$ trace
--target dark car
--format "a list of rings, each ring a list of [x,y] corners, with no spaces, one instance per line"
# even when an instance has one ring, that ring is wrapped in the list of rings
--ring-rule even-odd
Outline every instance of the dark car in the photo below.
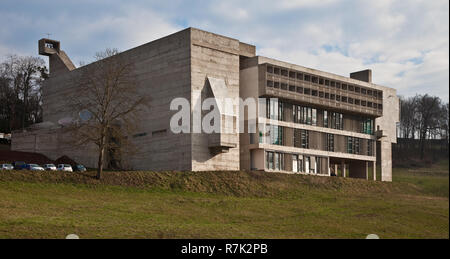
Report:
[[[78,164],[78,165],[73,166],[73,171],[83,172],[87,170],[86,169],[83,165]]]
[[[25,162],[21,161],[17,161],[13,162],[14,171],[15,170],[20,170],[24,169],[24,168],[27,164]]]

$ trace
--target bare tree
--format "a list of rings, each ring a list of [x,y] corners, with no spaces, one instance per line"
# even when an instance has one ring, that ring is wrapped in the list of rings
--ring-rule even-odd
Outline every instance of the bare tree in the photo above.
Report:
[[[138,91],[138,85],[135,79],[134,68],[132,63],[128,61],[120,55],[116,49],[108,49],[103,52],[97,53],[95,57],[98,61],[81,68],[82,70],[76,82],[77,92],[71,99],[72,103],[69,108],[80,117],[77,123],[73,123],[68,129],[72,134],[72,138],[77,146],[92,143],[98,148],[98,159],[97,178],[101,179],[105,158],[105,152],[112,149],[117,153],[119,149],[131,149],[132,144],[129,137],[135,130],[139,120],[138,115],[143,108],[147,108],[148,99],[140,95]]]
[[[425,145],[425,141],[435,129],[439,128],[439,121],[441,113],[441,101],[439,97],[434,96],[430,96],[427,94],[418,96],[417,103],[417,113],[419,120],[419,128],[420,150],[420,158],[423,159],[424,157]]]
[[[416,105],[417,101],[415,97],[404,98],[402,97],[400,98],[401,108],[401,115],[400,122],[402,134],[402,137],[408,139],[414,139],[416,123]]]
[[[5,61],[0,64],[1,87],[5,95],[1,101],[3,108],[9,110],[9,114],[6,116],[9,121],[9,131],[20,128],[24,128],[31,124],[38,122],[42,119],[42,116],[35,116],[31,114],[36,114],[35,109],[40,109],[40,104],[36,106],[35,102],[40,100],[40,90],[42,81],[47,77],[47,70],[45,66],[45,63],[42,58],[29,56],[24,57],[15,55],[9,55]],[[33,101],[33,105],[29,104]]]

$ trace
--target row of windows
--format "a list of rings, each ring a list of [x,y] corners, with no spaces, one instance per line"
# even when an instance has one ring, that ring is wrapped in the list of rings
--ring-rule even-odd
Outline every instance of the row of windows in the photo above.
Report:
[[[287,167],[286,163],[292,163],[291,172],[298,172],[314,174],[327,174],[328,172],[324,166],[327,158],[321,157],[303,155],[291,154],[287,154],[279,152],[265,151],[266,159],[266,169],[273,170],[282,171],[286,171]]]
[[[298,129],[294,129],[293,140],[294,147],[308,149],[309,147],[309,132],[308,130]]]
[[[343,130],[344,128],[344,124],[343,115],[342,113],[332,112],[331,112],[324,110],[323,113],[323,123],[324,127],[329,128]]]
[[[266,167],[267,169],[276,170],[285,170],[284,157],[284,153],[272,152],[266,152]]]
[[[266,98],[266,117],[270,119],[309,125],[335,129],[344,130],[344,115],[341,113],[324,110],[320,110],[310,107],[293,104],[275,99]],[[349,128],[356,132],[368,134],[373,134],[374,124],[374,119],[362,117],[353,117],[349,120],[352,124],[354,120],[355,125],[349,125]],[[292,119],[290,116],[286,116],[285,109],[287,113],[292,109]],[[359,126],[355,124],[359,122]]]
[[[284,132],[287,128],[280,126],[270,125],[266,125],[266,130],[267,132],[265,136],[260,129],[259,136],[259,143],[265,143],[273,145],[278,145],[282,146],[291,145],[297,148],[310,149],[310,130],[298,129],[294,128],[292,136],[292,144],[287,144],[285,137]],[[374,145],[374,140],[364,140],[359,138],[346,136],[345,139],[346,147],[345,151],[343,150],[341,151],[351,154],[365,155],[372,156],[374,155],[373,149]],[[324,133],[323,137],[324,139],[321,145],[323,145],[317,149],[333,152],[337,151],[336,150],[335,138],[334,134]],[[367,150],[363,151],[361,148],[363,141],[367,141]]]
[[[361,150],[361,147],[362,139],[353,137],[346,137],[347,145],[347,153],[354,154],[365,155],[369,156],[373,156],[374,154],[374,140],[367,140],[367,150]]]
[[[271,66],[267,66],[267,73],[279,75],[292,79],[297,80],[310,82],[335,88],[349,91],[377,98],[382,99],[382,91],[379,91],[358,86],[349,84],[320,77],[297,71],[288,71],[287,69]]]
[[[266,85],[268,86],[266,87],[280,88],[283,90],[294,92],[301,94],[309,95],[321,98],[329,99],[329,100],[352,104],[371,108],[382,109],[382,104],[358,99],[355,99],[350,97],[333,94],[321,91],[313,90],[309,88],[305,88],[297,86],[291,85],[288,86],[286,83],[275,82],[268,80]]]
[[[368,119],[364,119],[364,120],[360,122],[360,133],[371,134],[373,134],[374,124],[374,120],[369,118]]]
[[[347,153],[352,154],[360,154],[360,144],[361,140],[360,138],[352,137],[346,137],[347,141]]]
[[[317,109],[314,108],[297,105],[293,105],[293,122],[297,123],[310,125],[315,126],[317,126]]]
[[[281,126],[270,125],[266,125],[267,134],[268,140],[267,142],[270,144],[275,145],[283,145],[283,127]]]

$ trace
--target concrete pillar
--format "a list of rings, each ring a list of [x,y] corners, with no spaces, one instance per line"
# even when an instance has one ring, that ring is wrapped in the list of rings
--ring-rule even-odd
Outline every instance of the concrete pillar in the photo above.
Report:
[[[392,150],[391,143],[387,138],[383,137],[381,141],[381,181],[386,181],[391,182],[392,180]]]
[[[342,162],[341,163],[341,168],[342,176],[345,177],[346,177],[346,166],[344,161]]]
[[[338,164],[334,164],[334,168],[335,170],[334,171],[337,177],[338,175]]]
[[[377,180],[376,175],[376,161],[373,161],[372,164],[373,176],[373,180],[376,181]]]
[[[330,159],[331,158],[327,157],[327,162],[328,176],[331,176],[330,163]]]
[[[366,171],[365,169],[366,176],[366,180],[369,180],[369,163],[370,162],[366,161]]]

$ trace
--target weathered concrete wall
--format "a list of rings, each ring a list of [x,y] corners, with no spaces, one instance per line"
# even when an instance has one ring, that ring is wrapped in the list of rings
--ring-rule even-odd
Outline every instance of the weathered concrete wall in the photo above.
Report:
[[[177,97],[183,97],[190,101],[190,65],[190,28],[124,52],[118,55],[133,63],[138,84],[142,95],[151,96],[150,110],[143,114],[137,132],[140,136],[132,139],[138,152],[132,156],[122,156],[130,169],[165,170],[191,170],[191,140],[189,134],[173,134],[170,130],[170,118],[176,112],[169,109],[170,102]],[[76,83],[78,78],[84,70],[91,69],[93,65],[88,65],[66,73],[59,73],[46,81],[43,90],[43,97],[44,121],[56,124],[63,118],[77,116],[78,111],[68,110],[68,98],[75,96],[78,90]],[[63,155],[67,155],[74,158],[79,157],[78,162],[91,166],[91,161],[97,159],[97,154],[91,150],[75,149],[70,147],[62,149],[60,144],[51,149],[45,148],[41,145],[37,145],[36,151],[52,157]],[[13,148],[15,150],[23,150],[28,149],[26,141],[17,140]],[[86,155],[78,156],[79,152]]]
[[[11,145],[11,149],[19,151],[39,153],[43,154],[53,160],[55,160],[63,155],[67,155],[75,161],[81,163],[87,167],[91,167],[92,168],[97,167],[96,147],[92,144],[88,145],[83,145],[83,147],[76,147],[67,142],[68,138],[60,129],[42,129],[38,130],[23,132],[13,132],[14,136]]]
[[[191,106],[193,110],[198,103],[203,101],[201,96],[207,86],[207,76],[225,80],[229,98],[239,98],[239,61],[240,45],[238,40],[191,28],[191,81],[192,99]],[[226,152],[212,153],[208,145],[208,134],[204,133],[191,133],[192,143],[192,170],[196,171],[211,170],[239,170],[239,134],[235,133],[229,135],[228,141],[235,144],[236,148],[231,148]],[[192,119],[193,127],[198,125],[198,120]],[[239,114],[236,114],[236,121],[239,121]]]
[[[258,102],[258,70],[257,66],[252,67],[240,70],[240,96],[244,101],[248,98],[254,98],[257,106]],[[250,152],[249,145],[251,144],[250,137],[248,133],[248,109],[246,109],[244,114],[245,118],[245,133],[240,133],[240,169],[245,170],[251,170]],[[254,156],[254,168],[264,169],[264,150],[258,151],[255,150],[253,154]],[[256,132],[253,136],[252,134],[254,143],[258,142],[259,138],[257,128]]]

